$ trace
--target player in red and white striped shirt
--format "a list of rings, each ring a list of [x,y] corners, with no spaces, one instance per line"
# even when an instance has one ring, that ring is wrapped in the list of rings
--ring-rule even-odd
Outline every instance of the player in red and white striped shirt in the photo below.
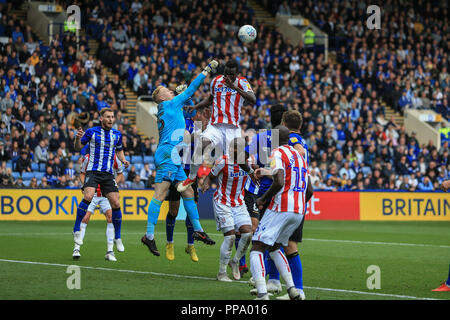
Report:
[[[300,299],[300,293],[295,287],[287,258],[280,249],[280,245],[287,246],[289,238],[299,226],[302,220],[306,203],[307,194],[311,190],[308,186],[306,161],[296,149],[289,145],[289,130],[281,125],[274,128],[279,130],[279,141],[280,147],[272,150],[271,173],[274,182],[263,196],[257,199],[256,203],[260,207],[269,200],[271,201],[252,238],[253,244],[250,255],[251,270],[258,294],[257,299],[268,299],[266,283],[263,252],[267,249],[279,272],[285,281],[290,299]]]
[[[238,154],[244,154],[245,142],[242,138],[235,138],[230,145],[230,152],[231,156],[225,155],[218,159],[204,183],[204,190],[209,189],[211,181],[214,177],[218,177],[218,186],[214,196],[213,204],[216,220],[217,230],[222,231],[225,237],[220,249],[220,260],[219,271],[217,275],[217,280],[227,282],[231,281],[227,274],[227,265],[230,265],[235,280],[240,280],[239,261],[245,254],[251,240],[252,234],[252,224],[251,219],[244,201],[244,187],[249,175],[238,166]],[[233,245],[234,245],[237,231],[240,233],[240,239],[236,251],[235,256],[231,259]]]
[[[206,129],[202,135],[202,153],[210,144],[213,148],[208,148],[207,156],[215,149],[216,158],[220,157],[224,149],[226,154],[228,152],[230,143],[234,138],[241,137],[241,130],[239,122],[242,107],[245,103],[253,106],[256,102],[256,97],[247,79],[243,77],[238,77],[239,66],[235,60],[230,60],[225,64],[224,74],[218,76],[213,79],[210,85],[210,96],[193,108],[203,107],[212,105],[212,113],[210,121]],[[198,170],[201,164],[195,163],[191,165],[189,177],[183,183],[179,184],[177,191],[182,192],[188,188],[196,179]]]
[[[80,256],[80,247],[83,243],[86,230],[90,217],[94,212],[97,206],[99,206],[101,214],[104,214],[107,222],[106,237],[107,235],[107,253],[104,259],[111,261],[117,261],[113,253],[113,247],[115,243],[118,252],[124,252],[124,247],[120,236],[120,231],[116,232],[112,219],[112,209],[108,199],[102,195],[99,184],[96,193],[94,196],[80,225],[80,233],[79,237],[75,238],[75,246],[73,254],[73,259],[78,260]],[[113,171],[116,175],[115,182],[117,178],[120,182],[123,178],[123,168],[124,166],[120,160],[114,155]],[[85,177],[90,155],[86,154],[83,159],[80,169],[80,179],[84,184]]]

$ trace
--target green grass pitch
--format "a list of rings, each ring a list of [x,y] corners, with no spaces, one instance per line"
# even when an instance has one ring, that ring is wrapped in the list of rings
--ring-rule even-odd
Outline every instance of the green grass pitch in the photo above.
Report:
[[[215,229],[214,220],[202,220],[203,227],[217,242],[215,246],[207,246],[201,243],[195,243],[200,262],[194,263],[184,251],[186,236],[184,221],[178,221],[175,230],[175,261],[168,261],[165,257],[165,221],[159,221],[156,230],[156,238],[161,257],[154,257],[139,241],[146,228],[145,221],[123,221],[122,236],[126,251],[122,253],[116,252],[117,262],[104,261],[106,246],[105,236],[105,221],[90,221],[81,251],[82,256],[79,261],[72,261],[73,238],[71,233],[73,222],[67,221],[53,222],[0,222],[0,299],[176,299],[203,300],[254,299],[249,293],[248,272],[241,281],[222,283],[214,280],[218,269],[219,248],[223,237]],[[417,299],[421,298],[450,299],[450,292],[431,292],[447,277],[450,257],[450,222],[396,222],[326,221],[305,221],[304,240],[299,246],[303,269],[304,289],[308,300],[352,299]],[[79,265],[81,269],[81,289],[68,290],[66,282],[69,275],[66,268],[70,265]],[[366,272],[371,264],[380,267],[381,289],[367,289],[367,279],[372,275]]]

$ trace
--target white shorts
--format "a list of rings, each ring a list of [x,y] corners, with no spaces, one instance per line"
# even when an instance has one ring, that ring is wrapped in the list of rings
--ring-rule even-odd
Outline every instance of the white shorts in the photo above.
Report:
[[[105,214],[108,210],[112,210],[111,206],[108,199],[105,197],[99,197],[96,195],[95,195],[92,200],[89,206],[87,211],[93,213],[97,207],[98,205],[101,214]]]
[[[219,123],[221,124],[208,124],[205,130],[202,134],[202,138],[205,138],[211,140],[212,144],[217,147],[222,149],[224,154],[229,154],[229,145],[231,141],[235,138],[239,138],[242,136],[241,129],[233,125]],[[216,154],[217,157],[217,151]]]
[[[284,246],[288,245],[289,238],[300,225],[304,217],[302,214],[291,212],[278,212],[267,209],[264,214],[253,236],[252,240],[262,242],[267,245],[272,246],[276,243],[280,243]]]
[[[223,204],[213,199],[213,205],[216,222],[217,230],[225,233],[234,229],[237,232],[241,226],[246,225],[252,225],[251,219],[245,204],[241,206],[235,207],[231,207]]]

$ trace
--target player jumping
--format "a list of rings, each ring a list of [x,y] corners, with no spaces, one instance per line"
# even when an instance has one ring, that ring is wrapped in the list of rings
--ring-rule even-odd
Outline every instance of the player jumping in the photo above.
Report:
[[[210,85],[211,92],[207,99],[193,107],[198,108],[212,106],[212,113],[210,122],[202,136],[201,154],[211,154],[205,150],[216,150],[215,159],[219,158],[220,154],[216,151],[223,151],[228,152],[230,142],[237,137],[241,137],[241,129],[239,123],[240,113],[245,100],[247,104],[254,105],[256,102],[256,98],[248,81],[243,77],[238,77],[238,63],[234,60],[230,60],[225,64],[224,75],[220,75],[214,78]],[[198,169],[202,164],[194,162],[191,166],[189,177],[177,186],[177,191],[182,192],[196,181]],[[250,169],[251,178],[254,179],[253,173]],[[194,150],[197,155],[199,150]]]
[[[165,198],[171,184],[178,184],[186,179],[186,175],[183,169],[177,147],[183,140],[185,129],[185,122],[182,109],[186,102],[203,82],[206,76],[214,70],[219,64],[213,59],[208,65],[191,83],[186,90],[179,95],[175,96],[174,92],[162,86],[157,87],[152,95],[153,99],[158,105],[158,114],[159,144],[155,154],[156,173],[155,182],[155,192],[148,209],[147,233],[141,238],[141,242],[147,246],[152,254],[159,256],[160,254],[157,248],[154,238],[154,232],[160,211],[160,208]],[[194,200],[194,193],[190,185],[181,192],[186,211],[189,218],[192,223],[194,231],[193,236],[195,240],[202,241],[210,246],[216,243],[203,231],[200,223],[197,206]]]
[[[189,140],[191,144],[190,148],[186,148],[186,155],[193,156],[194,134],[194,130],[197,130],[196,134],[200,136],[202,131],[205,129],[209,121],[210,116],[210,112],[209,108],[205,108],[190,110],[185,106],[192,106],[193,102],[190,98],[186,103],[183,110],[186,127],[186,131],[189,135]],[[176,219],[179,210],[181,194],[177,191],[175,186],[172,184],[169,189],[167,200],[169,201],[169,210],[166,219],[166,236],[167,240],[166,247],[166,258],[171,261],[175,259],[174,250],[173,237]],[[194,245],[193,233],[194,233],[192,223],[187,215],[185,222],[187,230],[187,247],[185,248],[185,252],[190,255],[192,261],[197,262],[199,261]],[[198,187],[196,181],[192,186],[194,193],[195,202],[198,203]],[[190,165],[190,161],[183,161],[185,163],[184,168],[186,175],[189,175]],[[186,84],[176,87],[176,92],[179,94],[187,88]],[[193,123],[198,121],[202,123],[201,128],[196,128]],[[184,155],[181,157],[184,159]]]

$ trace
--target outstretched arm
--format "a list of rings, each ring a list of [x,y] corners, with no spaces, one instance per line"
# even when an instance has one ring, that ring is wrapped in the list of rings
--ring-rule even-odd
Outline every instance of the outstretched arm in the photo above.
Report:
[[[212,72],[218,66],[218,62],[214,60],[212,60],[208,65],[190,84],[187,88],[186,90],[185,90],[174,98],[171,100],[176,104],[180,104],[184,105],[184,104],[195,92],[198,88],[203,82],[207,75]]]

